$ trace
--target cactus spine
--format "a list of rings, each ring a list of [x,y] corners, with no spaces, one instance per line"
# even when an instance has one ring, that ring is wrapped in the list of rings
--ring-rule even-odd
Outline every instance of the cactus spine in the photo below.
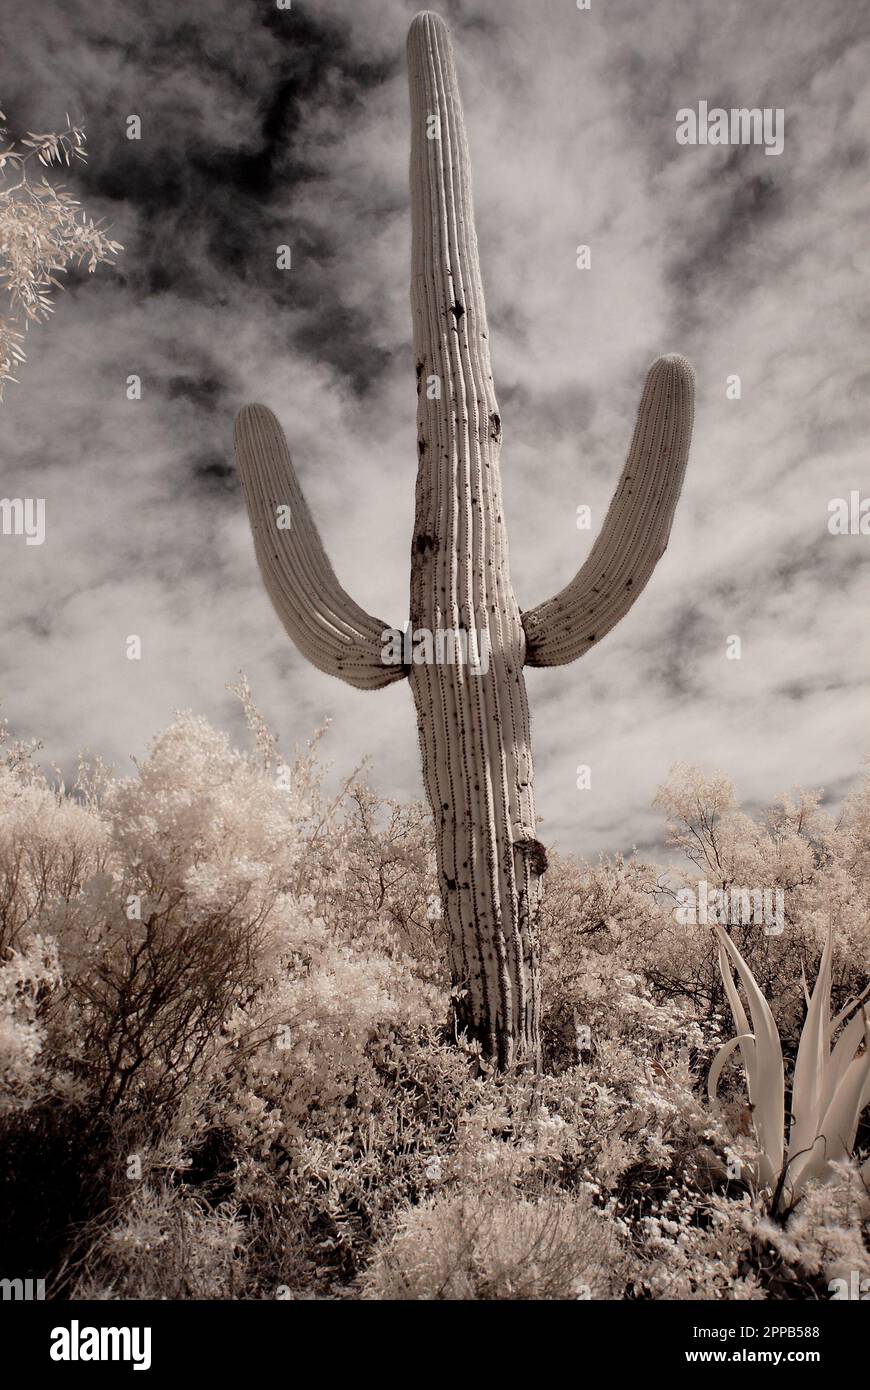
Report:
[[[426,11],[414,19],[407,39],[411,103],[412,311],[418,399],[418,465],[409,611],[414,632],[447,634],[446,659],[387,664],[382,656],[386,624],[362,611],[338,584],[300,491],[279,424],[265,406],[245,406],[236,421],[236,450],[259,561],[268,592],[290,636],[315,665],[362,689],[375,689],[407,675],[415,700],[426,790],[434,816],[438,872],[449,936],[457,1026],[501,1067],[538,1064],[540,1055],[540,987],[535,915],[547,856],[537,839],[529,719],[523,665],[562,665],[589,650],[633,604],[666,546],[687,460],[693,414],[693,376],[684,358],[658,358],[648,373],[629,457],[600,535],[579,574],[556,597],[521,615],[510,581],[499,471],[501,424],[493,382],[471,195],[470,160],[448,28],[438,16]],[[292,529],[276,529],[276,508],[290,503]],[[478,658],[477,665],[462,659],[464,642]]]

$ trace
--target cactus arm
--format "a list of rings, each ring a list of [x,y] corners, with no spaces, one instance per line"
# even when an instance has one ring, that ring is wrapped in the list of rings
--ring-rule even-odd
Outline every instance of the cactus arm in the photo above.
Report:
[[[296,477],[282,429],[270,409],[254,403],[241,409],[235,423],[235,453],[249,514],[258,562],[270,600],[290,637],[315,667],[360,689],[379,689],[407,675],[403,665],[383,662],[384,633],[388,625],[363,611],[342,588],[331,566]],[[277,507],[290,506],[290,529],[278,529]]]
[[[674,355],[657,358],[648,373],[627,461],[600,533],[589,556],[573,580],[553,598],[522,614],[527,641],[526,665],[552,666],[570,663],[598,643],[632,607],[666,548],[686,468],[693,423],[694,373],[683,357]]]

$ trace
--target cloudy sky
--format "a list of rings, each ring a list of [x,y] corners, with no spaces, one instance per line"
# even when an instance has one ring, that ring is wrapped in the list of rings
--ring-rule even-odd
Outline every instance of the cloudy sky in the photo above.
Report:
[[[655,845],[661,826],[649,803],[674,760],[726,769],[747,803],[764,802],[793,784],[824,787],[835,802],[853,785],[867,750],[869,537],[828,534],[828,501],[869,487],[870,10],[849,0],[591,0],[444,0],[457,51],[473,161],[478,230],[504,436],[502,463],[514,585],[522,608],[559,590],[586,556],[594,533],[576,530],[576,506],[587,503],[600,523],[624,461],[645,371],[659,352],[683,351],[698,371],[693,452],[667,555],[627,619],[575,666],[528,672],[542,840],[578,855]],[[286,748],[332,717],[327,749],[338,777],[369,753],[373,783],[390,795],[422,794],[412,702],[404,683],[364,695],[313,670],[291,646],[267,601],[256,567],[231,451],[233,413],[248,399],[276,410],[338,576],[361,605],[399,626],[406,620],[415,474],[415,392],[409,317],[408,95],[403,42],[415,6],[400,0],[293,0],[290,12],[262,0],[35,0],[6,34],[0,65],[0,102],[13,132],[85,122],[91,161],[72,183],[93,216],[107,217],[126,249],[116,269],[71,279],[52,323],[30,335],[28,364],[0,407],[3,495],[47,499],[45,545],[2,537],[2,709],[17,734],[43,738],[46,760],[68,765],[87,746],[125,770],[177,708],[192,708],[241,737],[236,701],[224,689],[241,667]],[[785,149],[677,145],[675,112],[699,103],[784,108]],[[575,790],[577,764],[592,765],[592,790]],[[293,270],[276,269],[276,246],[292,245]],[[126,400],[128,374],[141,375],[142,401]],[[126,660],[126,637],[142,637],[142,661]],[[125,138],[127,115],[141,116],[142,140]],[[592,269],[576,269],[577,244],[592,247]],[[743,398],[726,399],[726,377],[737,373]],[[726,659],[728,636],[741,637],[742,660]]]

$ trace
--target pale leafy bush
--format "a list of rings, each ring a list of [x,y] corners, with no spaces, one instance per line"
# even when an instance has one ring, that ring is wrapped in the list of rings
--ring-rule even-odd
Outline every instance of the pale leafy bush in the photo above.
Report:
[[[280,931],[287,914],[287,890],[297,866],[301,841],[288,814],[287,799],[251,760],[231,751],[225,738],[192,716],[181,716],[155,743],[137,777],[108,787],[102,807],[110,844],[104,872],[91,878],[76,896],[54,902],[38,919],[57,939],[66,988],[51,1017],[56,1049],[64,1067],[90,1080],[98,1107],[111,1111],[126,1101],[153,1117],[159,1109],[172,1104],[198,1074],[204,1073],[223,1046],[221,1031],[235,1005],[256,995],[263,985],[262,964],[280,950]]]
[[[364,1297],[391,1300],[557,1300],[606,1297],[621,1294],[619,1271],[628,1262],[621,1260],[614,1228],[586,1200],[554,1195],[530,1201],[521,1197],[467,1192],[453,1197],[419,1205],[402,1216],[397,1233],[376,1253],[363,1282]]]
[[[0,954],[19,946],[50,905],[75,899],[87,881],[103,870],[107,848],[107,828],[99,813],[66,796],[62,787],[52,788],[27,760],[13,761],[12,765],[0,763]]]
[[[866,828],[868,779],[847,803],[838,822],[821,808],[818,793],[797,792],[780,798],[757,822],[737,809],[733,786],[720,774],[705,776],[696,769],[677,766],[656,799],[668,817],[670,843],[694,866],[695,874],[677,872],[676,885],[693,886],[700,876],[714,889],[730,892],[735,885],[783,890],[786,926],[780,935],[766,933],[760,924],[738,929],[741,953],[764,995],[777,1001],[780,1031],[787,1051],[797,1047],[804,1011],[803,976],[814,972],[832,924],[836,951],[832,964],[832,996],[838,1008],[863,988],[870,951],[870,881],[867,870]],[[670,913],[667,930],[645,964],[652,983],[670,992],[691,981],[691,996],[699,1007],[722,1008],[724,1001],[715,934],[707,926],[682,927]]]
[[[546,1062],[553,1068],[576,1064],[581,1050],[578,1029],[589,1028],[592,1048],[613,1008],[620,1009],[623,995],[636,979],[636,963],[644,958],[667,927],[659,904],[657,872],[654,867],[617,856],[613,862],[602,860],[594,866],[584,866],[552,854],[544,880],[544,893],[540,916],[543,1004],[543,1037]]]
[[[219,1205],[212,1210],[190,1197],[170,1188],[154,1189],[144,1183],[136,1189],[119,1223],[108,1232],[101,1246],[91,1252],[86,1273],[80,1278],[76,1291],[77,1298],[101,1300],[126,1299],[232,1299],[241,1296],[245,1286],[246,1260],[246,1229],[232,1205]]]
[[[366,785],[355,780],[349,787],[340,830],[342,852],[336,860],[334,835],[328,847],[332,862],[315,890],[317,906],[349,938],[362,937],[391,953],[398,950],[414,968],[446,983],[447,940],[436,876],[430,812],[420,803],[405,804],[380,798]]]
[[[0,1114],[30,1107],[47,1088],[40,1061],[45,1036],[40,1016],[45,999],[61,983],[55,945],[36,934],[22,951],[11,950],[0,967]]]
[[[0,293],[7,302],[0,316],[0,400],[5,382],[17,380],[11,373],[25,360],[22,328],[47,319],[53,311],[52,292],[62,286],[57,278],[70,264],[85,265],[92,274],[100,263],[111,262],[123,247],[108,237],[106,229],[87,217],[74,197],[65,188],[42,177],[35,181],[30,176],[30,167],[34,159],[41,167],[66,166],[86,158],[84,129],[67,121],[64,131],[43,133],[29,132],[17,143],[7,143],[7,131],[0,126]]]

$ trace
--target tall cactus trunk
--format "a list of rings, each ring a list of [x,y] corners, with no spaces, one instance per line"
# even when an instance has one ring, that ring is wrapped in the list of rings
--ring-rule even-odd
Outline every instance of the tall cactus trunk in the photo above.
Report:
[[[547,857],[536,836],[528,707],[522,668],[565,664],[589,651],[633,605],[665,549],[687,462],[693,411],[693,374],[681,356],[659,357],[648,374],[629,455],[601,533],[576,577],[554,597],[521,614],[510,583],[499,469],[501,425],[491,374],[488,335],[472,209],[468,149],[449,33],[441,18],[426,11],[414,19],[407,42],[411,96],[412,306],[418,399],[418,468],[410,595],[411,658],[401,665],[386,655],[391,629],[351,600],[332,569],[300,489],[278,420],[264,405],[245,406],[236,420],[236,452],[261,571],[274,606],[291,638],[315,665],[362,690],[376,690],[408,675],[416,704],[425,784],[434,816],[441,895],[449,932],[457,1027],[500,1067],[539,1065],[541,1001],[535,919]],[[290,506],[292,526],[275,521]]]
[[[459,989],[456,1021],[502,1066],[538,1059],[540,1044],[540,988],[535,916],[543,857],[536,840],[528,705],[524,680],[525,634],[510,580],[499,468],[501,425],[491,372],[488,333],[472,205],[469,154],[452,50],[442,21],[425,13],[413,23],[407,44],[411,99],[412,313],[418,396],[418,470],[411,566],[411,622],[414,629],[436,635],[464,632],[464,649],[478,652],[477,667],[462,661],[412,664],[409,676],[417,710],[424,780],[435,821],[438,871],[449,932],[452,976]]]

